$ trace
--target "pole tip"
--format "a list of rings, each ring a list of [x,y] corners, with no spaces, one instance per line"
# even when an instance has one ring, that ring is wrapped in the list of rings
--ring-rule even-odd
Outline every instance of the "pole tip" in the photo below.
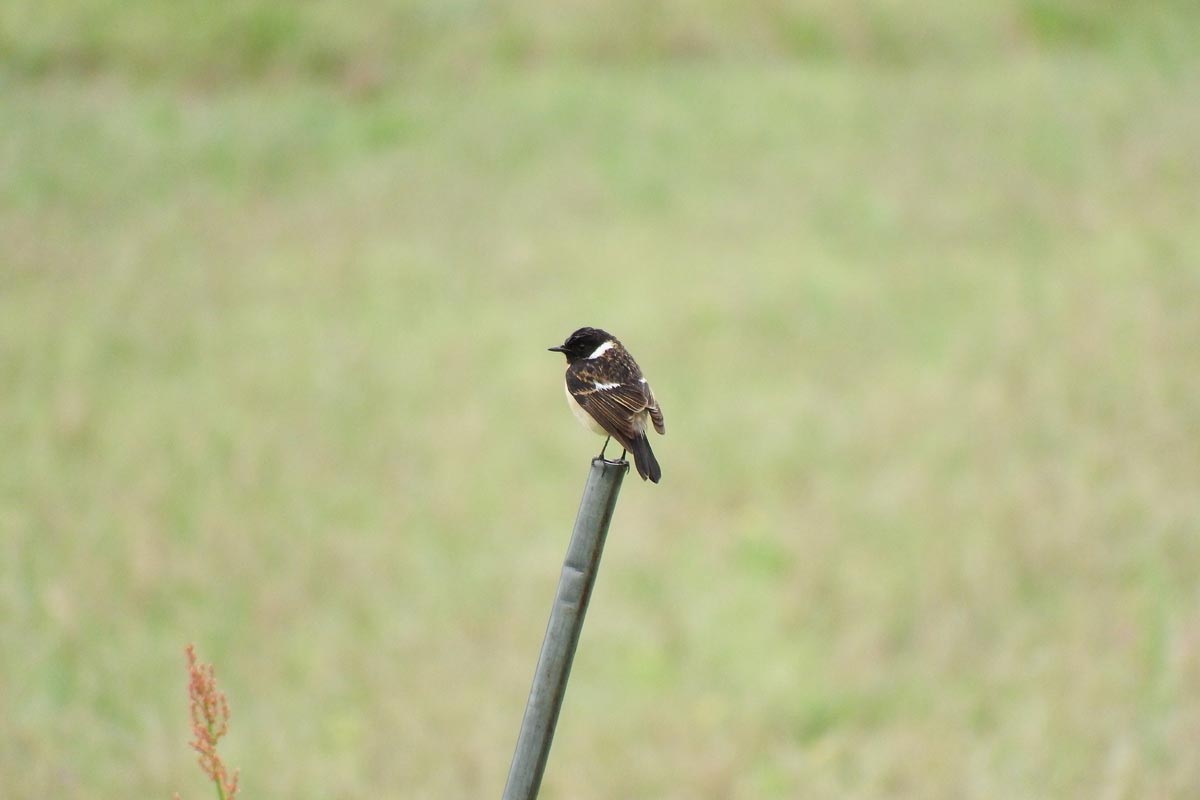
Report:
[[[613,469],[619,469],[623,470],[627,473],[629,471],[630,465],[628,461],[623,459],[615,460],[611,460],[597,456],[592,459],[593,467],[599,466],[602,470]]]

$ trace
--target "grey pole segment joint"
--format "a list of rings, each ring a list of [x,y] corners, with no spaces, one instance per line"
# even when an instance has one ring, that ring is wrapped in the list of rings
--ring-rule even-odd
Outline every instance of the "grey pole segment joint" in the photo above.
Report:
[[[629,468],[628,462],[611,462],[598,457],[593,459],[560,578],[502,800],[534,800],[538,795],[573,659],[622,481]]]

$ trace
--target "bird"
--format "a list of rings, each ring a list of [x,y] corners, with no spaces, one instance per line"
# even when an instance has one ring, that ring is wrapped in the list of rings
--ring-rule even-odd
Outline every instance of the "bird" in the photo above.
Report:
[[[566,357],[565,388],[568,404],[580,423],[593,432],[607,437],[599,457],[603,459],[610,439],[615,438],[625,451],[633,454],[636,468],[641,478],[658,484],[662,472],[647,437],[647,427],[651,423],[659,435],[665,434],[664,416],[649,384],[631,354],[617,338],[600,328],[582,327],[573,332],[561,345],[550,347],[549,351],[562,353]]]

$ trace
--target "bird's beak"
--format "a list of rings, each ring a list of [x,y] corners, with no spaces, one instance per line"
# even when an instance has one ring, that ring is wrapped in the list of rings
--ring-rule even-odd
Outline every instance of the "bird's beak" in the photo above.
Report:
[[[548,351],[557,352],[564,352],[564,348],[560,345],[561,346],[555,346],[548,348]]]

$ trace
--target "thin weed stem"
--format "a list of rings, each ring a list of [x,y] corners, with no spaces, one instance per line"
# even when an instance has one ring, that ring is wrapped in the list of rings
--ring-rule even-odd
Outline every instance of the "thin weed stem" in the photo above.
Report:
[[[198,662],[193,645],[189,644],[185,650],[188,663],[189,683],[188,687],[190,712],[193,738],[189,744],[198,754],[198,762],[202,770],[214,784],[219,800],[235,800],[238,790],[239,772],[235,770],[231,777],[217,749],[218,742],[228,731],[230,709],[226,696],[216,686],[214,665]]]

